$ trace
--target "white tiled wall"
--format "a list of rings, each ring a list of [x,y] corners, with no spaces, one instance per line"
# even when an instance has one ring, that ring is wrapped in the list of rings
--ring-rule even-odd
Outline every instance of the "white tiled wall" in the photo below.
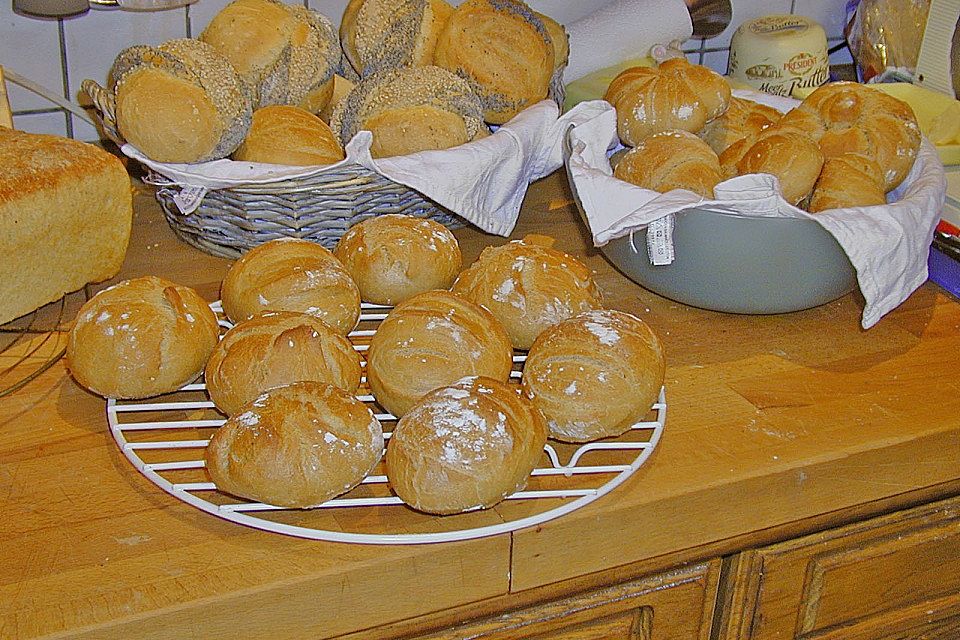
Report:
[[[10,0],[0,0],[0,64],[76,102],[81,81],[88,77],[103,83],[116,54],[125,47],[134,44],[154,44],[173,38],[197,36],[211,19],[230,0],[200,0],[188,7],[158,12],[132,12],[116,10],[92,10],[84,15],[58,20],[43,20],[14,14]],[[690,40],[684,45],[691,61],[705,64],[721,72],[726,71],[729,42],[735,27],[747,19],[773,13],[795,13],[809,16],[819,21],[827,31],[831,44],[841,43],[845,0],[732,0],[733,19],[730,27],[717,37],[706,40]],[[96,130],[43,99],[17,86],[10,86],[10,96],[16,127],[26,131],[70,135],[85,140],[96,140]],[[562,22],[569,22],[577,19],[601,3],[597,0],[528,0],[531,5]],[[306,7],[321,11],[337,23],[348,0],[303,0]],[[833,57],[834,61],[850,60],[844,49]]]

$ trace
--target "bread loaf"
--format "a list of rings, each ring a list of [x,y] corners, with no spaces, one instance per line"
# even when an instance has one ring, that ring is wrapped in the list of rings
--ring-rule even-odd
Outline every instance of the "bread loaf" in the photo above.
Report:
[[[243,405],[270,388],[305,380],[324,382],[353,393],[358,389],[361,377],[361,358],[346,338],[335,333],[319,319],[302,313],[284,312],[269,312],[239,323],[228,331],[213,351],[205,368],[205,378],[208,392],[216,407],[226,415],[233,415]]]
[[[770,174],[778,178],[783,198],[795,206],[809,196],[820,173],[823,163],[823,156],[814,140],[799,131],[774,125],[766,129],[755,139],[746,138],[732,145],[720,155],[721,167],[728,176],[761,173]]]
[[[663,383],[665,367],[664,352],[656,335],[647,324],[630,314],[613,310],[597,310],[578,315],[545,330],[531,348],[523,370],[522,385],[525,394],[546,417],[551,437],[567,442],[583,442],[622,434],[643,418],[656,400]]]
[[[116,275],[123,262],[131,230],[132,202],[130,179],[122,163],[110,153],[92,145],[56,136],[31,134],[0,127],[0,251],[4,257],[0,262],[0,324],[4,324],[89,283],[103,281]]]
[[[144,398],[174,391],[193,380],[199,375],[218,340],[219,329],[216,317],[204,300],[193,290],[157,277],[148,276],[125,281],[99,292],[81,307],[69,336],[66,355],[69,370],[78,383],[97,394],[109,398]]]
[[[763,130],[780,120],[782,114],[775,109],[753,101],[735,97],[731,97],[727,110],[720,116],[709,122],[698,134],[717,154],[721,153],[733,143],[744,138],[754,138]]]
[[[434,391],[421,400],[398,423],[389,442],[386,455],[387,473],[392,488],[405,503],[418,510],[436,514],[452,514],[478,508],[488,508],[525,487],[529,476],[541,457],[546,440],[547,430],[542,415],[510,385],[494,379],[471,377]]]
[[[455,294],[444,291],[430,291],[415,296],[396,306],[380,325],[372,339],[367,354],[367,380],[378,403],[397,417],[402,416],[423,396],[434,389],[450,384],[465,376],[480,375],[507,382],[512,366],[512,350],[509,339],[502,325],[485,309]]]
[[[674,189],[684,189],[698,194],[705,198],[712,199],[714,186],[721,181],[720,163],[716,154],[702,139],[687,131],[673,130],[655,134],[645,139],[622,158],[614,170],[615,177],[647,189],[665,193]]]
[[[317,116],[299,107],[279,105],[260,108],[254,112],[251,128],[245,140],[233,155],[233,160],[286,165],[329,165],[343,160],[345,156],[342,147],[330,128]]]
[[[356,327],[360,312],[360,296],[358,288],[340,262],[327,250],[318,244],[309,241],[296,239],[278,239],[263,244],[250,250],[231,266],[221,284],[221,295],[224,312],[235,323],[266,311],[292,311],[316,316],[341,335],[346,335]]]
[[[249,128],[252,113],[251,104],[240,77],[226,58],[208,44],[192,39],[171,40],[156,47],[138,45],[125,49],[117,56],[111,71],[116,104],[117,127],[123,138],[151,159],[161,162],[190,163],[224,158],[233,152],[241,143]]]
[[[857,154],[849,153],[829,158],[825,161],[809,202],[808,211],[814,213],[829,209],[864,206],[881,205],[886,203],[884,191],[883,174],[878,165],[871,158]]]
[[[432,220],[403,215],[383,215],[370,218],[350,228],[340,239],[334,253],[357,284],[362,300],[376,304],[395,305],[417,294],[434,289],[449,289],[462,267],[462,257],[456,238],[445,226]]]
[[[206,470],[219,490],[263,503],[290,508],[308,508],[318,506],[356,486],[380,461],[384,442],[381,425],[366,406],[342,390],[317,382],[299,382],[270,390],[244,407],[215,432],[204,452]]]

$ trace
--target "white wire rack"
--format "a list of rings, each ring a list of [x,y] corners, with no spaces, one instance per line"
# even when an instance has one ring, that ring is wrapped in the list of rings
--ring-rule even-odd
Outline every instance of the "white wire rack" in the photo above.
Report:
[[[296,510],[243,500],[218,491],[205,475],[203,453],[211,434],[225,422],[208,397],[204,383],[187,385],[177,393],[142,401],[107,401],[106,411],[110,430],[122,452],[138,471],[167,493],[208,513],[233,522],[273,532],[310,539],[369,544],[415,544],[464,540],[509,532],[547,522],[589,504],[625,482],[653,454],[663,432],[667,408],[663,388],[648,417],[620,437],[578,445],[547,443],[539,465],[533,470],[526,489],[512,495],[494,509],[493,523],[480,522],[469,514],[442,517],[442,527],[437,524],[438,517],[411,511],[390,489],[381,463],[357,488],[312,510]],[[390,308],[364,304],[358,329],[349,335],[361,356],[380,322]],[[369,405],[383,426],[387,440],[397,419],[378,406],[372,395],[362,393],[356,397]],[[518,384],[526,354],[516,354],[511,380]],[[220,302],[211,305],[222,319]],[[232,325],[221,319],[221,326],[228,329]]]

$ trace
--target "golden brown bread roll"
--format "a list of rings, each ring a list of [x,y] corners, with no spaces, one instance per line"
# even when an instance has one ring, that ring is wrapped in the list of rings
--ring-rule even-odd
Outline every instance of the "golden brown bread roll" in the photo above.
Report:
[[[676,130],[658,133],[647,138],[621,158],[614,171],[615,177],[639,186],[663,193],[676,189],[686,189],[709,199],[714,197],[713,189],[721,180],[720,164],[716,153],[702,140],[693,134],[685,131]]]
[[[161,162],[190,163],[225,158],[240,145],[249,128],[251,117],[251,105],[240,77],[225,57],[208,44],[192,39],[171,40],[156,47],[139,45],[125,49],[118,54],[111,71],[116,104],[117,127],[123,138],[151,159]]]
[[[251,127],[243,143],[233,155],[233,160],[298,166],[313,165],[330,165],[344,159],[344,152],[338,140],[328,125],[317,116],[299,107],[280,105],[259,108],[254,112]]]
[[[567,442],[583,442],[622,434],[643,418],[657,399],[663,383],[665,367],[664,352],[656,335],[647,324],[630,314],[613,310],[597,310],[578,315],[544,331],[531,348],[523,370],[522,387],[526,395],[547,419],[551,437]]]
[[[920,145],[920,131],[915,115],[908,104],[879,90],[855,82],[836,82],[819,87],[796,108],[784,115],[781,124],[806,131],[818,142],[824,157],[828,158],[848,153],[856,153],[872,159],[882,168],[885,192],[895,188],[906,177],[913,165]]]
[[[562,25],[545,14],[535,11],[534,13],[543,23],[550,37],[552,46],[554,51],[554,70],[562,70],[566,65],[569,58],[569,37],[565,29]]]
[[[774,125],[764,130],[755,140],[745,139],[736,143],[722,153],[720,159],[721,166],[730,172],[734,167],[736,175],[756,173],[768,173],[778,178],[783,198],[790,203],[796,205],[809,196],[820,173],[823,163],[823,157],[818,146],[814,140],[799,131],[784,128]],[[742,157],[737,157],[742,151]]]
[[[553,239],[543,236],[529,235],[522,240],[484,249],[477,261],[461,273],[453,287],[453,291],[486,308],[503,323],[515,348],[528,349],[538,334],[546,328],[578,313],[601,307],[602,297],[589,268],[574,257],[552,248]]]
[[[368,407],[346,392],[322,383],[307,381],[272,389],[246,405],[215,432],[205,451],[206,468],[218,489],[234,495],[281,507],[306,508],[318,506],[356,486],[380,462],[383,446],[383,429]]]
[[[871,158],[857,154],[849,153],[827,158],[813,191],[808,207],[808,212],[815,213],[829,209],[864,206],[881,205],[886,203],[883,181],[883,174],[878,165]]]
[[[370,153],[376,158],[403,155],[431,149],[444,149],[472,141],[484,127],[479,101],[464,80],[445,70],[434,66],[423,66],[388,70],[365,78],[335,107],[331,120],[331,127],[345,146],[359,130],[369,130],[374,135]]]
[[[354,82],[339,75],[335,75],[333,81],[333,89],[330,99],[319,115],[323,121],[329,124],[332,120],[332,115],[334,110],[341,100],[346,97],[355,86]]]
[[[429,291],[415,296],[395,307],[380,325],[371,341],[367,357],[367,380],[378,403],[398,418],[427,393],[469,375],[481,375],[504,381],[508,380],[512,366],[512,349],[506,331],[490,312],[458,295],[445,291]]]
[[[221,295],[224,312],[235,323],[266,311],[291,311],[310,314],[322,320],[339,334],[346,335],[356,327],[360,312],[360,296],[358,288],[342,265],[331,252],[313,242],[295,239],[278,239],[262,244],[247,252],[231,266],[222,282]]]
[[[373,217],[353,226],[341,237],[334,252],[359,287],[362,300],[376,304],[395,305],[417,294],[434,289],[449,289],[462,267],[462,257],[456,238],[446,227],[435,221],[411,216],[391,214]]]
[[[82,306],[69,335],[66,355],[69,369],[78,383],[97,394],[109,398],[144,398],[174,391],[198,377],[217,342],[219,331],[216,317],[208,305],[194,290],[157,277],[148,276],[125,281],[101,291]]]
[[[723,77],[704,66],[691,64],[684,57],[664,60],[658,67],[632,67],[621,72],[610,84],[603,98],[616,108],[619,138],[627,145],[636,146],[647,137],[659,132],[678,129],[696,133],[726,110],[731,96],[729,85]]]
[[[361,379],[361,358],[348,340],[334,332],[319,319],[306,314],[290,312],[268,312],[237,324],[225,334],[210,356],[205,369],[205,379],[209,396],[218,409],[227,415],[233,415],[242,406],[270,388],[306,380],[324,382],[355,394]]]
[[[457,8],[448,20],[436,46],[434,63],[466,79],[471,89],[480,97],[486,122],[501,125],[527,107],[546,98],[555,66],[554,46],[547,28],[535,12],[520,0],[468,0]]]
[[[780,120],[782,114],[771,107],[749,100],[736,97],[731,97],[727,110],[721,115],[708,123],[698,134],[718,155],[737,140],[755,137],[762,131]]]
[[[388,478],[393,489],[404,502],[417,510],[438,514],[453,514],[477,508],[488,508],[525,487],[529,476],[539,460],[546,442],[547,431],[543,416],[510,385],[490,378],[471,377],[432,392],[415,405],[398,423],[388,445],[386,459]]]

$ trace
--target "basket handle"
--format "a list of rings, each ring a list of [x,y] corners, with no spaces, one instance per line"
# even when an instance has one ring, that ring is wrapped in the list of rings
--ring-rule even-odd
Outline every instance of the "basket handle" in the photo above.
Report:
[[[89,96],[99,115],[104,132],[110,140],[121,146],[125,143],[117,128],[116,103],[114,94],[91,79],[84,79],[81,85],[81,90]]]

